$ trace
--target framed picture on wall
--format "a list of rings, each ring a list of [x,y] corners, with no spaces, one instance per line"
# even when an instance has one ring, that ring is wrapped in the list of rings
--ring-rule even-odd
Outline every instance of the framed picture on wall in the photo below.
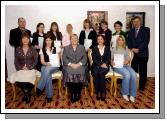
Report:
[[[126,32],[127,32],[132,28],[133,28],[132,22],[132,18],[136,16],[142,17],[141,18],[141,25],[144,26],[145,26],[145,12],[126,12]]]
[[[103,20],[108,21],[108,12],[106,11],[87,11],[87,16],[90,21],[91,21],[92,25],[92,26],[98,34],[100,26],[101,21],[105,21]]]

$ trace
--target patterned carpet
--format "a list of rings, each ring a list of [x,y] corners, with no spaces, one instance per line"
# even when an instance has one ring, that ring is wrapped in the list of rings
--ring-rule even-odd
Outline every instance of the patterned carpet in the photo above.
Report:
[[[103,109],[154,109],[155,107],[155,79],[153,78],[148,78],[146,89],[143,91],[138,90],[135,103],[128,102],[123,99],[121,93],[121,84],[118,84],[117,92],[117,96],[115,97],[110,95],[109,90],[109,83],[107,83],[107,95],[106,100],[105,102],[101,101],[97,101],[95,95],[92,97],[90,96],[89,91],[88,89],[88,93],[86,97],[83,89],[82,94],[81,100],[77,102],[72,104],[69,99],[69,96],[64,96],[64,89],[62,96],[58,96],[58,93],[57,82],[53,82],[53,87],[54,93],[53,100],[51,103],[47,103],[45,97],[45,92],[44,90],[43,94],[39,97],[35,99],[33,96],[31,101],[28,105],[24,102],[22,102],[23,93],[22,92],[19,88],[16,88],[16,99],[14,102],[12,99],[12,88],[10,83],[6,82],[6,90],[5,92],[6,96],[5,101],[5,105],[6,109],[37,109],[41,108],[48,109],[52,108],[54,109],[58,108],[59,109]]]

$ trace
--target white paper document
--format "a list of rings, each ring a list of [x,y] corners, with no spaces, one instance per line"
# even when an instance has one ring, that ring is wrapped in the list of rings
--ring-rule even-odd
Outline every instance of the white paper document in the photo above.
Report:
[[[119,36],[120,35],[115,35],[111,37],[113,38],[112,39],[111,43],[113,48],[117,47],[116,46],[116,42]]]
[[[85,39],[84,44],[84,46],[86,50],[89,49],[89,48],[92,44],[92,39]]]
[[[124,62],[124,54],[114,54],[114,63],[115,63],[114,67],[117,68],[123,68]]]
[[[61,47],[61,41],[59,40],[55,40],[54,43],[54,47],[62,48]]]
[[[38,44],[40,48],[43,48],[43,44],[44,38],[42,37],[38,37]]]
[[[60,59],[58,54],[50,54],[49,57],[50,62],[51,66],[56,67],[60,67]]]

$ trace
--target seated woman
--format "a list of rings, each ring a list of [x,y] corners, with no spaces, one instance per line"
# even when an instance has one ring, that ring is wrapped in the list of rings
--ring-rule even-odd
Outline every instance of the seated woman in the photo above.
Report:
[[[41,77],[37,87],[37,96],[38,98],[41,94],[43,89],[45,88],[46,90],[47,102],[51,102],[52,100],[53,93],[52,88],[52,74],[58,71],[59,71],[60,63],[60,54],[61,50],[58,48],[54,47],[54,40],[52,40],[52,35],[48,34],[45,37],[43,47],[40,51],[41,52],[39,52],[42,65],[41,72]],[[56,63],[53,62],[58,62]]]
[[[31,93],[33,86],[34,88],[34,83],[36,78],[35,73],[35,69],[34,69],[37,62],[37,58],[38,56],[37,52],[35,48],[31,46],[30,37],[27,33],[23,33],[21,37],[20,47],[18,47],[16,48],[15,57],[15,67],[17,71],[11,75],[10,79],[9,79],[11,83],[16,83],[17,86],[20,87],[24,94],[22,101],[26,101],[26,103],[29,103],[31,100]]]
[[[111,63],[113,67],[115,72],[119,73],[123,76],[122,83],[122,90],[123,98],[127,101],[129,101],[128,95],[129,97],[130,95],[130,101],[132,102],[136,101],[135,100],[136,92],[136,72],[128,65],[130,61],[129,52],[128,48],[126,46],[126,42],[124,36],[120,35],[117,40],[116,48],[113,49],[111,55]],[[118,62],[116,55],[119,55],[119,63],[116,62]],[[120,58],[124,59],[122,60],[122,62]]]
[[[99,100],[100,100],[100,99],[104,101],[106,97],[106,91],[105,80],[105,76],[108,72],[109,71],[109,67],[110,63],[111,55],[110,47],[106,46],[105,45],[105,37],[102,35],[98,35],[97,37],[97,41],[98,45],[93,48],[92,51],[92,57],[93,63],[91,68],[92,70],[92,74],[94,79],[96,95],[96,99]]]
[[[87,61],[87,57],[85,49],[83,45],[78,44],[78,36],[75,34],[74,34],[70,36],[71,44],[65,47],[63,53],[63,68],[64,72],[63,79],[65,83],[68,87],[71,94],[71,101],[72,103],[78,101],[80,98],[82,88],[83,84],[84,82],[85,84],[86,76],[85,72]]]

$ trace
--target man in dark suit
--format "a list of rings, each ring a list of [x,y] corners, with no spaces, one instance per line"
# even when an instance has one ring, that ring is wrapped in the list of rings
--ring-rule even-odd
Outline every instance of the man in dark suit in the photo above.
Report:
[[[133,27],[128,33],[128,48],[132,50],[134,52],[134,56],[131,64],[132,68],[138,73],[139,72],[140,79],[139,82],[139,86],[140,90],[144,90],[147,80],[147,64],[149,56],[149,51],[148,46],[150,39],[150,29],[147,27],[145,27],[141,26],[141,18],[139,16],[135,16],[132,20]]]
[[[17,28],[10,30],[10,36],[9,41],[10,45],[14,47],[15,49],[20,46],[20,41],[22,33],[26,33],[25,32],[29,34],[30,37],[31,35],[31,31],[25,28],[26,24],[26,20],[24,18],[20,17],[19,19],[18,17],[18,28]]]

